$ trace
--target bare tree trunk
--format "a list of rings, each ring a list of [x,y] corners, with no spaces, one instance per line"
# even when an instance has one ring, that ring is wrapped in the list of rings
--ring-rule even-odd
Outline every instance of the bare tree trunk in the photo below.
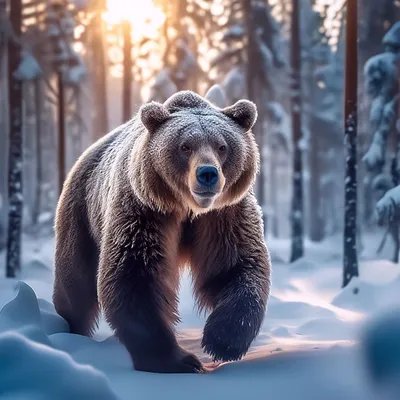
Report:
[[[107,87],[107,62],[106,47],[104,35],[104,23],[102,15],[105,5],[96,3],[104,3],[103,0],[95,3],[98,8],[95,11],[95,16],[92,25],[92,65],[91,69],[93,81],[94,101],[93,120],[93,131],[94,135],[93,139],[96,140],[106,134],[109,130],[108,104]]]
[[[123,123],[127,121],[131,118],[132,110],[132,49],[131,26],[129,21],[123,21],[122,25],[123,31],[123,94],[122,109],[123,107],[122,118]]]
[[[246,78],[247,98],[257,104],[264,104],[263,99],[263,90],[258,81],[258,76],[256,68],[257,64],[260,62],[255,35],[255,24],[253,18],[253,4],[252,0],[244,0],[243,8],[246,25],[247,39],[247,60],[252,60],[247,63]],[[260,172],[256,180],[255,186],[257,199],[263,211],[264,235],[267,231],[267,220],[265,210],[264,182],[265,178],[264,169],[265,165],[264,158],[263,138],[264,134],[263,123],[264,117],[262,112],[260,112],[256,124],[253,129],[257,144],[258,144],[260,153]]]
[[[358,268],[357,245],[357,108],[358,74],[357,17],[357,0],[348,0],[347,5],[346,40],[345,100],[345,134],[346,156],[345,189],[344,242],[344,251],[343,280],[342,287],[346,287],[353,277],[359,276]]]
[[[400,241],[399,222],[399,218],[392,218],[389,222],[389,231],[394,243],[394,250],[392,260],[395,264],[399,262]],[[399,132],[395,132],[397,133],[396,140],[396,152],[392,159],[391,168],[391,175],[392,179],[393,187],[397,187],[400,183],[399,169],[398,166],[399,166],[398,162],[400,154],[400,142],[398,136]],[[400,213],[396,212],[397,216]]]
[[[9,204],[8,221],[7,255],[6,266],[6,276],[11,278],[16,277],[21,269],[21,236],[23,205],[23,180],[22,172],[23,154],[22,121],[22,82],[15,78],[14,74],[18,68],[21,61],[21,49],[13,40],[9,40],[8,45],[8,82],[9,104],[9,158],[8,181],[8,200]],[[10,19],[13,30],[17,37],[21,37],[22,15],[22,0],[13,0],[10,4]]]
[[[293,145],[293,188],[292,197],[291,218],[292,232],[291,263],[304,256],[304,241],[303,237],[304,233],[303,196],[303,172],[301,144],[302,134],[302,114],[301,91],[301,64],[300,19],[299,0],[293,0],[292,7],[291,38],[292,38],[291,59],[293,75],[293,92],[291,105],[292,119]]]
[[[66,149],[65,142],[66,144],[65,129],[65,91],[62,73],[58,72],[57,78],[58,88],[58,174],[59,194],[61,194],[63,186],[64,181],[66,176],[65,167]]]
[[[71,151],[72,155],[71,160],[71,164],[75,163],[75,162],[82,152],[83,146],[83,138],[86,132],[84,121],[83,112],[84,108],[82,100],[83,91],[80,85],[79,85],[72,88],[73,92],[75,108],[75,114],[72,132],[72,136]]]
[[[0,104],[3,104],[0,108],[0,143],[3,143],[0,147],[0,251],[6,246],[7,207],[7,182],[6,173],[7,169],[8,127],[8,102],[7,98],[8,94],[6,87],[7,55],[7,37],[5,33],[1,31],[0,36]],[[6,0],[0,0],[0,18],[6,18]]]
[[[185,19],[187,7],[187,0],[175,0],[174,2],[173,15],[174,20],[173,25],[177,32],[177,39],[185,42],[186,44]],[[173,70],[173,79],[177,87],[178,91],[188,89],[188,77],[186,73],[182,74],[181,73],[177,74],[176,72],[180,72],[180,66],[182,62],[186,56],[186,53],[175,43],[173,47],[175,55],[175,64]]]
[[[265,158],[264,139],[265,135],[264,126],[264,120],[265,116],[263,110],[258,114],[258,119],[257,123],[255,127],[256,131],[255,131],[259,147],[260,155],[260,171],[258,177],[258,199],[259,203],[262,208],[264,227],[264,236],[268,230],[268,217],[266,211],[265,186]],[[263,96],[263,88],[259,87],[256,91],[256,101],[259,100],[259,104],[265,104]]]
[[[270,154],[270,186],[271,206],[273,213],[271,217],[271,222],[272,234],[274,238],[278,238],[279,234],[278,213],[278,193],[277,174],[279,166],[279,159],[278,154],[279,150],[277,145],[271,144],[270,149],[271,149]]]
[[[43,126],[42,127],[43,117],[43,97],[42,82],[40,78],[37,78],[34,84],[36,113],[36,182],[37,182],[35,190],[34,206],[32,212],[32,224],[37,227],[40,213],[41,211],[41,191],[43,182],[42,171],[42,144],[41,142]]]
[[[309,227],[309,231],[310,241],[319,242],[324,239],[325,227],[325,223],[322,210],[321,175],[322,164],[321,161],[321,147],[320,143],[321,139],[321,132],[331,132],[330,128],[325,121],[322,120],[312,113],[310,119],[311,150],[309,153],[310,159],[309,174],[310,178],[309,183],[309,198],[310,204]]]

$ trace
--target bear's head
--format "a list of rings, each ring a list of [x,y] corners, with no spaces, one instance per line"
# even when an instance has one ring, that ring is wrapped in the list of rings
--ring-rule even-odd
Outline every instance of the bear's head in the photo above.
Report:
[[[153,102],[143,105],[139,112],[139,121],[145,129],[140,145],[135,146],[133,159],[135,174],[133,186],[142,200],[150,206],[166,212],[180,210],[185,212],[192,211],[195,215],[230,205],[239,201],[250,190],[259,166],[259,152],[251,129],[257,118],[257,108],[251,101],[241,100],[228,107],[220,108],[212,104],[209,100],[189,91],[181,91],[170,97],[164,104]],[[216,88],[208,92],[210,99],[215,98]],[[213,100],[220,105],[221,101]]]

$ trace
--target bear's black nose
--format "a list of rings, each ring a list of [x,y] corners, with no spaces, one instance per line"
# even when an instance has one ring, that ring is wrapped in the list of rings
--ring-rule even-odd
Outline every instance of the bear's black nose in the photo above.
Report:
[[[215,185],[218,181],[218,170],[216,167],[210,166],[202,166],[198,168],[197,169],[196,174],[198,182],[203,185],[210,186]]]

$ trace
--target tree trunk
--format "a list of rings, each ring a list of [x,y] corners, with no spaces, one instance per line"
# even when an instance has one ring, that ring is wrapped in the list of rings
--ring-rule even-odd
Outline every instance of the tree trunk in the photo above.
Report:
[[[357,277],[359,274],[358,270],[357,247],[357,100],[358,78],[358,57],[357,34],[357,0],[348,0],[347,5],[346,40],[346,58],[345,81],[345,135],[346,157],[345,182],[345,200],[344,231],[344,251],[343,280],[342,287],[346,287],[353,277]]]
[[[303,171],[301,146],[302,132],[302,114],[301,91],[301,54],[300,31],[300,19],[299,0],[293,0],[292,7],[291,36],[292,42],[291,55],[291,59],[293,75],[293,91],[291,104],[292,120],[293,148],[293,185],[291,213],[292,239],[291,256],[290,261],[293,262],[304,256],[303,230],[304,219],[303,212]]]
[[[73,126],[71,130],[70,136],[72,140],[71,143],[71,157],[69,165],[73,165],[81,154],[83,149],[83,139],[86,133],[87,133],[84,127],[84,119],[83,112],[84,108],[82,100],[82,89],[80,85],[79,85],[72,88],[73,92],[75,113],[76,114],[73,121]]]
[[[9,206],[8,219],[7,255],[6,266],[6,276],[12,278],[16,277],[21,268],[21,236],[23,205],[22,169],[23,157],[22,118],[22,82],[14,77],[14,74],[18,68],[21,60],[21,49],[13,40],[9,40],[8,45],[8,82],[9,104],[9,158],[8,181],[8,202]],[[10,19],[13,30],[17,37],[21,37],[22,13],[22,4],[21,0],[13,0],[10,4]]]
[[[247,60],[252,60],[247,63],[246,80],[247,98],[255,103],[259,105],[264,105],[264,91],[262,86],[259,81],[256,66],[260,63],[255,34],[255,25],[253,15],[253,4],[252,0],[245,0],[243,5],[245,22],[246,22],[247,44]],[[260,106],[259,111],[258,119],[253,129],[257,144],[258,144],[260,153],[260,172],[256,180],[255,188],[257,199],[262,209],[264,226],[264,235],[267,230],[267,219],[265,211],[265,197],[264,182],[265,178],[264,169],[265,165],[264,158],[264,149],[263,145],[264,129],[263,130],[264,116]]]
[[[123,94],[122,109],[123,107],[122,116],[122,122],[124,123],[132,118],[132,114],[132,49],[131,26],[129,21],[123,21],[122,25],[123,29]]]
[[[269,162],[270,170],[270,192],[272,214],[270,218],[271,222],[272,236],[277,239],[279,235],[278,212],[278,191],[277,176],[279,165],[279,156],[278,158],[279,150],[279,145],[270,144],[270,158]]]
[[[96,140],[108,133],[109,129],[108,107],[107,84],[107,58],[106,45],[104,35],[104,22],[102,16],[102,12],[105,6],[104,4],[97,5],[98,9],[95,10],[95,15],[92,26],[92,41],[91,45],[92,51],[92,64],[91,68],[93,83],[93,95],[94,101],[92,125],[93,127],[93,139]],[[103,0],[97,3],[104,3]]]
[[[257,179],[258,183],[257,188],[257,197],[259,204],[262,208],[264,228],[264,236],[267,231],[267,225],[268,221],[267,217],[265,199],[265,166],[264,143],[264,117],[263,113],[259,113],[258,120],[254,129],[254,133],[257,139],[258,144],[260,153],[260,171]]]
[[[6,68],[7,56],[7,38],[5,32],[0,32],[0,104],[3,104],[0,108],[0,142],[3,146],[0,146],[0,171],[5,171],[0,174],[0,250],[4,249],[6,245],[7,208],[7,182],[6,173],[7,169],[8,133],[8,99],[7,101],[8,92],[6,88],[6,84],[7,80],[6,76],[7,66]],[[6,18],[6,0],[0,0],[0,17]]]
[[[42,144],[41,142],[43,126],[42,127],[43,117],[43,97],[42,82],[39,77],[34,83],[36,115],[36,127],[35,131],[36,135],[36,184],[34,202],[34,206],[32,212],[32,224],[37,228],[40,213],[41,211],[41,190],[43,182],[42,171]]]
[[[175,0],[175,2],[170,2],[174,4],[173,12],[173,16],[174,20],[173,25],[176,30],[177,35],[175,41],[175,42],[180,39],[187,44],[186,39],[185,19],[187,8],[187,0]],[[183,71],[183,75],[180,70],[180,66],[186,55],[176,44],[173,45],[175,56],[175,64],[173,70],[173,79],[177,87],[178,91],[187,90],[188,86],[189,77],[186,73],[189,71]],[[175,73],[179,71],[179,74]]]
[[[330,126],[326,126],[326,122],[320,119],[311,112],[310,121],[310,127],[311,143],[309,155],[309,174],[310,178],[309,183],[309,199],[310,203],[309,212],[309,236],[311,241],[315,242],[319,242],[324,239],[325,227],[325,222],[323,216],[322,206],[321,179],[322,166],[320,153],[321,149],[320,143],[321,137],[321,132],[331,132]]]
[[[65,168],[66,149],[65,142],[66,144],[65,131],[65,91],[62,73],[58,71],[58,77],[57,75],[58,83],[58,174],[59,194],[61,194],[63,186],[64,181],[66,176]]]

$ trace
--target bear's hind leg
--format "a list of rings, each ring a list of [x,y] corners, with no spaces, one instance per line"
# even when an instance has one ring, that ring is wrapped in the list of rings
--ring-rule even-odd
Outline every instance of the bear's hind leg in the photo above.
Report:
[[[69,215],[64,218],[62,216],[63,209],[58,216],[56,227],[55,277],[54,284],[53,300],[56,311],[67,321],[70,326],[71,333],[89,336],[93,334],[96,327],[99,313],[99,307],[97,297],[97,283],[96,278],[98,263],[98,250],[91,236],[82,223],[78,221],[79,215]]]

